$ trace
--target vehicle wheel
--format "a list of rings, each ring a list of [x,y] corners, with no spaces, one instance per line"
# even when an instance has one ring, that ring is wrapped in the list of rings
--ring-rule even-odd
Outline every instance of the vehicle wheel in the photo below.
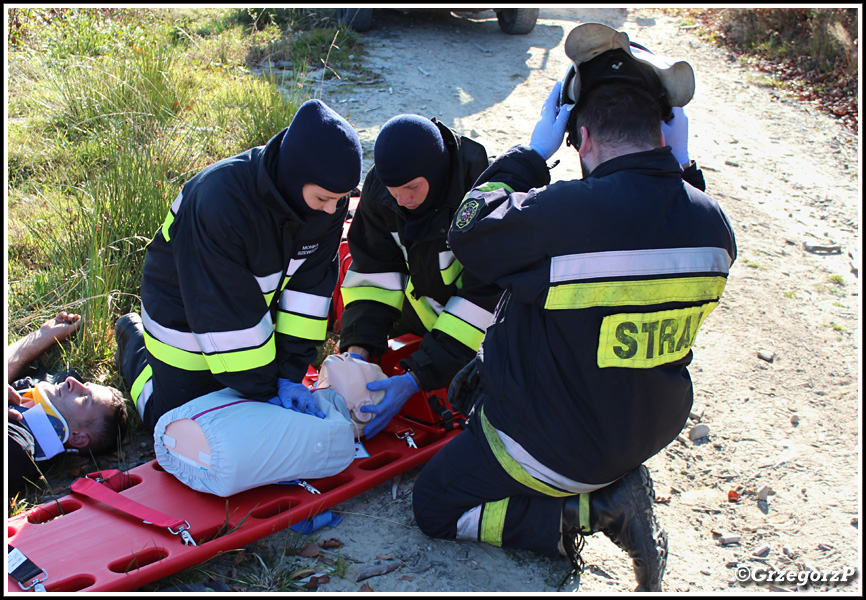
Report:
[[[349,27],[359,32],[364,32],[370,29],[372,22],[372,15],[373,9],[355,8],[336,8],[336,16],[339,23]]]
[[[500,28],[506,34],[514,35],[527,34],[532,31],[536,23],[539,12],[539,8],[521,8],[517,9],[501,9],[497,10],[497,17]]]

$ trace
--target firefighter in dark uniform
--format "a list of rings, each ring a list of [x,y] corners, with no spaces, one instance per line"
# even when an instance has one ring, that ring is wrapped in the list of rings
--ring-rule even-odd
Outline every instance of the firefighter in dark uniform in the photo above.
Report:
[[[659,123],[692,98],[695,80],[689,64],[664,62],[630,46],[626,35],[599,24],[584,24],[571,31],[564,48],[575,66],[564,84],[558,82],[544,105],[529,146],[516,145],[495,161],[462,203],[448,236],[454,252],[467,271],[506,288],[477,358],[456,376],[448,394],[453,403],[470,412],[467,427],[425,466],[414,484],[413,503],[417,525],[429,536],[474,541],[568,557],[579,574],[583,536],[601,531],[631,556],[639,590],[660,591],[668,540],[654,517],[652,481],[643,463],[677,437],[689,414],[694,394],[688,370],[697,329],[719,301],[737,250],[731,227],[719,204],[685,180],[680,160],[665,143]],[[565,133],[582,158],[583,179],[551,183],[547,161],[559,147]]]
[[[422,338],[418,349],[400,363],[407,373],[367,385],[372,390],[386,390],[380,405],[361,407],[364,412],[378,413],[364,429],[368,439],[383,429],[415,392],[446,387],[454,375],[476,355],[502,290],[496,284],[482,283],[476,275],[466,272],[453,255],[447,241],[447,231],[460,201],[489,163],[484,146],[457,133],[436,120],[405,113],[389,120],[381,129],[374,147],[374,165],[366,176],[358,206],[347,235],[352,262],[340,289],[345,308],[341,317],[340,350],[369,361],[388,350],[388,338],[410,332]]]
[[[152,429],[162,414],[190,400],[221,388],[233,388],[249,400],[265,401],[310,414],[323,416],[302,378],[326,338],[330,299],[337,282],[337,251],[348,208],[348,196],[360,181],[362,155],[359,137],[347,121],[319,100],[308,100],[298,110],[290,125],[265,144],[208,166],[186,184],[172,205],[163,225],[148,246],[143,273],[141,319],[134,312],[119,319],[115,327],[119,367],[144,422]]]

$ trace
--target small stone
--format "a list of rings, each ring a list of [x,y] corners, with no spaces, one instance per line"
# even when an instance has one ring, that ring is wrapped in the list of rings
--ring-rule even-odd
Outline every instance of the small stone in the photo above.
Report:
[[[790,545],[784,545],[782,549],[784,555],[790,558],[792,558],[796,555],[793,549]]]
[[[737,544],[740,540],[740,536],[735,534],[727,534],[721,536],[719,540],[719,544],[723,546],[728,545]]]
[[[769,554],[770,550],[770,546],[767,544],[763,544],[757,548],[753,552],[753,556],[763,557]]]
[[[798,415],[795,414],[791,416],[790,420],[791,424],[795,426],[799,424],[800,420]]]
[[[769,495],[774,493],[769,486],[764,486],[758,490],[757,495],[758,500],[766,502]]]
[[[692,410],[690,411],[689,418],[696,423],[701,421],[703,417],[704,411],[705,410],[703,406],[693,406]]]
[[[757,354],[758,358],[771,363],[774,361],[775,354],[771,351],[767,350],[759,350]]]
[[[710,429],[706,424],[698,424],[691,428],[689,432],[689,438],[693,441],[700,439],[709,435]]]

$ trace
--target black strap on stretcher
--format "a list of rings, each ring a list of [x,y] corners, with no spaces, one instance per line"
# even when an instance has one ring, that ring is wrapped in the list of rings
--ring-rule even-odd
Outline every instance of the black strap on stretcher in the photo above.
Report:
[[[19,550],[8,544],[7,564],[10,576],[14,578],[18,583],[22,590],[27,591],[32,589],[36,592],[46,592],[43,582],[47,580],[48,574]],[[40,573],[43,577],[39,578]]]

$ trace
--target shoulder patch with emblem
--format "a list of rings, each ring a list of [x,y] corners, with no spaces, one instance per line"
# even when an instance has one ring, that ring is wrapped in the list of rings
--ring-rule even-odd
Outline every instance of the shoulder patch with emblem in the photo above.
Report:
[[[478,213],[481,204],[476,199],[468,199],[459,207],[455,222],[455,226],[459,229],[464,229],[471,224]]]

